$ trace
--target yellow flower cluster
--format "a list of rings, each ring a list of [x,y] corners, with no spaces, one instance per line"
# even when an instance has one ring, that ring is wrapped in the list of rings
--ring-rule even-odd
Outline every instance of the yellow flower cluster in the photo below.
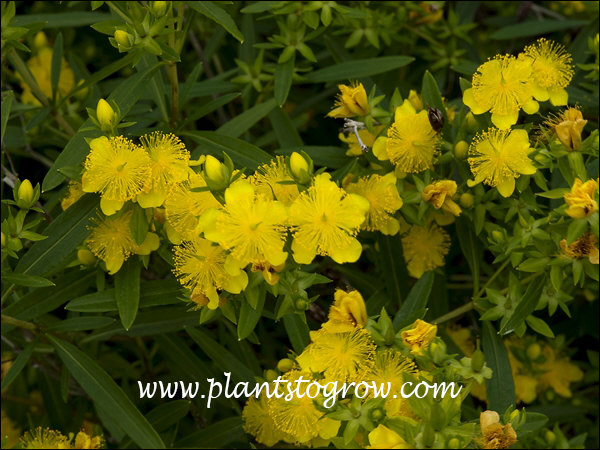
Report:
[[[499,55],[481,65],[473,76],[472,87],[464,91],[463,101],[471,110],[473,114],[482,114],[490,110],[493,124],[500,129],[508,129],[517,122],[519,110],[523,109],[528,114],[535,114],[539,108],[539,101],[549,101],[556,106],[567,104],[568,96],[565,89],[572,79],[574,71],[571,57],[562,45],[542,38],[534,44],[527,47],[516,57],[508,55]]]
[[[24,434],[21,440],[21,448],[26,449],[42,449],[46,448],[51,449],[99,449],[103,447],[104,441],[101,436],[92,437],[82,430],[75,435],[71,432],[68,437],[57,431],[45,428],[39,427]]]

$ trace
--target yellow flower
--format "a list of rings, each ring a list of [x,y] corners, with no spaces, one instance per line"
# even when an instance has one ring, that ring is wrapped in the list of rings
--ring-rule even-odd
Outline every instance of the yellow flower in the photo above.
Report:
[[[264,164],[258,168],[251,181],[256,187],[257,192],[265,196],[265,198],[277,200],[286,205],[290,205],[299,194],[298,187],[290,175],[286,166],[284,156],[278,156],[268,164]],[[307,166],[306,161],[302,158]]]
[[[346,152],[346,156],[359,156],[363,154],[363,151],[354,132],[350,132],[346,135],[345,133],[339,133],[338,138],[344,143],[348,144],[348,149]],[[376,138],[384,127],[380,125],[374,127],[374,135],[366,129],[367,128],[358,130],[358,134],[361,140],[365,146],[369,147],[373,147]]]
[[[252,264],[251,270],[254,272],[262,271],[263,278],[268,284],[272,286],[276,284],[279,280],[279,276],[278,272],[282,271],[285,267],[285,263],[277,266],[273,266],[266,261],[259,261]]]
[[[435,269],[437,267],[443,267],[445,263],[444,258],[448,252],[450,247],[450,239],[447,233],[435,223],[432,222],[425,226],[421,226],[413,225],[405,236],[402,237],[402,242],[404,257],[406,261],[409,274],[415,278],[420,278],[427,271]]]
[[[21,448],[26,449],[68,449],[72,448],[67,437],[56,431],[46,428],[39,427],[25,433],[21,439]]]
[[[254,187],[247,180],[239,180],[225,190],[225,204],[222,210],[210,210],[203,214],[201,227],[206,238],[218,243],[223,247],[231,251],[231,256],[237,260],[242,267],[249,263],[265,261],[274,266],[284,264],[288,253],[283,251],[286,235],[285,223],[287,218],[286,207],[280,202],[269,200],[257,193]]]
[[[441,180],[425,187],[422,193],[422,199],[426,202],[431,203],[435,209],[441,209],[455,216],[459,216],[462,212],[460,207],[452,199],[456,193],[457,189],[456,181],[451,180]]]
[[[80,199],[85,193],[82,188],[82,184],[79,182],[72,179],[69,183],[67,192],[65,196],[61,201],[61,207],[63,211],[67,209]]]
[[[571,191],[565,194],[564,197],[565,202],[568,206],[565,212],[571,217],[577,219],[581,219],[587,217],[597,211],[598,211],[598,205],[594,198],[598,188],[598,183],[594,180],[589,180],[584,183],[579,179],[575,179],[574,185],[571,187]]]
[[[592,264],[599,264],[599,258],[598,239],[591,233],[587,233],[569,245],[567,245],[566,239],[560,240],[560,245],[563,252],[568,258],[575,259],[588,258]]]
[[[370,445],[366,448],[373,449],[408,449],[412,447],[399,435],[394,431],[383,425],[379,424],[376,428],[371,431],[368,436]]]
[[[369,113],[370,109],[366,92],[364,87],[361,83],[349,85],[338,85],[340,92],[336,100],[334,109],[329,112],[327,116],[335,118],[344,118],[358,116],[363,116]]]
[[[532,97],[530,80],[532,75],[532,68],[530,62],[508,55],[499,55],[481,65],[473,76],[471,88],[465,90],[463,94],[463,103],[470,108],[473,114],[481,114],[491,110],[493,124],[500,129],[507,129],[517,122],[519,110],[523,109],[527,114],[533,114],[538,111],[539,105]]]
[[[35,79],[41,91],[47,98],[52,99],[51,69],[52,65],[53,51],[51,47],[42,47],[37,54],[27,61],[27,66]],[[57,98],[65,97],[74,87],[74,75],[72,70],[64,57],[61,60],[61,68],[58,85],[58,93]],[[33,94],[29,85],[21,81],[23,92],[21,99],[23,103],[40,105],[39,101]]]
[[[559,116],[551,120],[546,123],[547,128],[553,130],[560,142],[569,150],[579,150],[582,141],[581,136],[583,129],[587,123],[587,120],[584,120],[581,111],[576,108],[568,108]]]
[[[355,328],[351,331],[343,333],[329,333],[323,329],[316,332],[311,332],[312,343],[303,351],[308,353],[307,357],[308,367],[301,365],[303,369],[307,368],[314,372],[323,372],[326,379],[341,382],[361,381],[363,377],[373,364],[373,358],[376,347],[369,334],[364,328]]]
[[[130,221],[133,213],[129,211],[116,217],[109,217],[96,222],[96,226],[91,231],[86,243],[93,254],[104,261],[109,274],[114,274],[120,269],[125,260],[133,253],[141,255],[147,255],[152,251],[157,250],[160,244],[158,236],[150,231],[141,245],[137,245],[134,241],[130,229]]]
[[[428,348],[430,344],[437,334],[437,325],[432,325],[422,320],[418,319],[413,323],[412,328],[402,331],[401,336],[404,342],[410,349],[411,353],[418,355],[422,354],[423,350]]]
[[[538,381],[536,377],[527,375],[523,375],[517,374],[518,375],[513,375],[515,389],[516,402],[532,403],[537,397]]]
[[[100,449],[104,443],[102,437],[98,436],[92,437],[83,431],[79,431],[75,437],[75,440],[71,447],[74,449],[89,449],[91,450],[96,449]]]
[[[544,345],[542,349],[542,354],[546,361],[539,367],[544,373],[538,377],[540,390],[551,388],[559,395],[563,397],[571,397],[572,395],[570,388],[570,383],[581,381],[584,375],[581,369],[575,365],[571,363],[569,357],[558,357],[555,353],[554,349],[548,345]]]
[[[334,304],[330,307],[328,321],[321,326],[329,333],[339,333],[352,331],[355,327],[365,327],[368,317],[364,300],[359,292],[355,290],[348,292],[341,289],[336,289],[334,296]]]
[[[82,188],[84,192],[100,192],[102,196],[100,205],[103,212],[107,215],[111,215],[120,210],[124,202],[132,199],[143,190],[145,184],[151,173],[150,159],[143,149],[124,137],[120,136],[111,138],[102,137],[94,139],[90,143],[91,150],[84,163],[85,169],[82,179]]]
[[[399,229],[399,225],[398,220],[393,217],[393,214],[402,207],[403,203],[396,186],[396,178],[394,173],[389,173],[384,176],[373,174],[367,177],[362,177],[355,183],[348,184],[346,187],[347,192],[360,195],[369,201],[369,210],[363,223],[361,228],[370,231],[379,231],[387,235],[394,235],[398,233]]]
[[[369,382],[373,381],[378,384],[390,382],[390,392],[385,402],[385,408],[387,416],[405,416],[412,417],[413,415],[408,401],[402,397],[401,392],[402,387],[405,381],[405,374],[410,373],[416,373],[417,369],[414,363],[401,353],[393,349],[390,348],[376,352],[374,365],[364,377]],[[371,391],[369,395],[373,395]]]
[[[268,401],[265,396],[261,396],[257,399],[251,396],[246,404],[242,412],[242,418],[244,422],[243,428],[248,433],[254,436],[257,442],[269,447],[274,446],[277,442],[285,440],[293,440],[293,438],[277,428],[273,419],[269,412],[267,404]]]
[[[189,180],[175,185],[171,189],[165,201],[165,212],[167,223],[175,233],[168,229],[170,241],[177,244],[182,240],[191,240],[199,236],[200,232],[199,225],[199,217],[207,210],[211,208],[218,208],[222,206],[208,189],[205,180],[201,174],[191,174]],[[201,191],[193,191],[193,189],[198,189]],[[172,236],[175,234],[179,236]]]
[[[517,436],[511,424],[503,425],[500,424],[500,418],[497,412],[489,410],[480,413],[480,422],[482,437],[480,444],[484,449],[502,449],[510,447],[517,442]]]
[[[416,173],[421,172],[433,166],[433,159],[439,149],[441,141],[439,136],[432,128],[426,111],[417,112],[409,101],[405,100],[403,104],[396,109],[394,122],[387,132],[387,138],[380,138],[374,143],[373,150],[374,155],[380,160],[390,160],[398,170],[408,173]]]
[[[137,195],[137,201],[143,208],[160,207],[164,202],[171,187],[175,184],[187,180],[190,173],[188,165],[190,155],[185,146],[177,137],[172,134],[164,134],[160,132],[155,132],[148,135],[145,135],[140,138],[142,145],[147,152],[150,158],[150,166],[151,170],[150,177],[146,180],[143,191]]]
[[[192,297],[199,295],[206,297],[209,301],[208,305],[209,309],[216,309],[219,304],[218,290],[224,290],[236,294],[240,293],[246,286],[248,281],[247,274],[236,265],[232,264],[223,248],[205,239],[197,237],[174,248],[174,272],[182,285],[189,289],[192,293]]]
[[[6,414],[3,409],[1,412],[1,432],[0,439],[4,443],[4,439],[6,439],[5,444],[1,447],[6,448],[12,448],[19,443],[20,439],[19,439],[21,431],[18,427]]]
[[[365,198],[355,194],[348,194],[331,180],[329,173],[323,173],[315,177],[313,186],[302,193],[293,203],[290,208],[289,215],[290,222],[294,227],[292,248],[295,261],[301,264],[309,264],[317,254],[328,255],[337,263],[354,262],[359,258],[362,251],[362,247],[359,241],[354,238],[364,220],[370,204]]]
[[[487,131],[479,134],[474,138],[469,150],[469,156],[468,161],[475,178],[474,182],[468,181],[468,185],[471,187],[481,182],[497,188],[498,192],[504,197],[508,197],[513,193],[515,186],[515,179],[522,175],[532,175],[537,171],[528,156],[531,151],[527,130],[500,130],[491,128]]]
[[[565,89],[571,81],[574,73],[571,56],[563,46],[552,41],[541,38],[536,43],[525,48],[523,54],[520,55],[520,59],[524,59],[530,63],[532,68],[531,73],[532,80],[531,87],[533,96],[540,101],[545,101],[549,99],[554,106],[567,105],[568,95]]]
[[[312,399],[305,395],[300,398],[295,395],[290,400],[286,400],[284,395],[281,398],[273,397],[267,400],[268,410],[278,430],[293,437],[293,439],[301,443],[306,442],[318,436],[319,432],[319,428],[318,423],[323,413],[317,409]],[[310,375],[304,372],[294,371],[289,371],[282,378],[292,383],[299,379],[300,375],[305,380],[311,380]]]

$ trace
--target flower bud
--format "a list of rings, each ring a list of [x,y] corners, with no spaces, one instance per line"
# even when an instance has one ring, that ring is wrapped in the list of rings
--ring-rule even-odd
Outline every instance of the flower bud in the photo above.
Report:
[[[208,155],[206,158],[204,168],[205,179],[207,180],[208,184],[211,189],[220,190],[224,189],[228,184],[230,175],[227,167],[212,155]]]
[[[152,1],[150,5],[151,10],[155,15],[159,17],[163,16],[166,12],[167,6],[167,2],[165,1]]]
[[[478,123],[472,112],[468,112],[465,117],[467,126],[467,130],[472,133],[473,132],[475,132],[478,128]]]
[[[473,354],[472,356],[471,367],[475,372],[480,372],[482,369],[485,363],[485,356],[483,352],[481,350],[477,349]]]
[[[422,441],[423,445],[427,448],[431,448],[433,445],[435,441],[435,432],[430,424],[426,423],[423,430],[422,435]]]
[[[459,449],[460,447],[460,443],[459,439],[455,438],[450,438],[452,439],[448,440],[446,447],[449,449]]]
[[[384,408],[375,408],[370,411],[369,416],[370,414],[370,419],[375,422],[378,422],[385,417],[386,413]]]
[[[79,249],[77,252],[77,257],[80,263],[87,266],[93,265],[96,261],[96,257],[94,255],[90,250],[84,249]]]
[[[295,306],[297,310],[300,310],[304,311],[306,310],[308,306],[308,302],[306,300],[302,299],[298,299],[297,301],[296,299]]]
[[[504,240],[504,236],[503,233],[497,230],[493,230],[491,234],[493,239],[497,242],[499,243],[503,241]]]
[[[33,45],[38,49],[42,48],[50,46],[49,45],[48,40],[46,34],[42,31],[40,31],[35,35]]]
[[[278,378],[279,374],[274,370],[270,369],[265,372],[265,376],[266,380],[270,382],[273,381]]]
[[[537,360],[541,353],[541,348],[539,344],[535,343],[533,343],[527,347],[526,352],[527,357],[532,361],[533,361]]]
[[[127,32],[123,30],[116,30],[114,34],[114,38],[119,46],[119,50],[124,49],[122,50],[127,50],[131,48],[133,43],[133,36]]]
[[[464,193],[460,196],[459,201],[460,205],[464,208],[469,208],[473,206],[474,202],[474,197],[472,194],[468,193]]]
[[[4,232],[0,232],[1,234],[1,246],[3,249],[6,245],[6,234],[5,236]]]
[[[108,131],[112,130],[115,124],[116,115],[113,109],[107,101],[101,98],[98,102],[96,112],[97,119],[102,129]]]
[[[298,183],[303,184],[307,184],[310,180],[310,168],[309,164],[306,160],[301,154],[297,152],[293,152],[290,157],[290,167],[292,174]]]
[[[468,153],[468,149],[469,147],[466,141],[462,140],[455,144],[454,151],[455,157],[458,159],[462,160],[466,158]]]
[[[277,369],[281,372],[284,373],[289,371],[293,368],[295,364],[292,360],[288,358],[284,358],[279,361],[277,365]]]
[[[34,191],[31,182],[26,178],[20,185],[18,189],[18,193],[17,204],[20,208],[27,209],[31,207],[34,201]]]
[[[550,430],[547,430],[544,436],[545,439],[547,444],[552,448],[556,441],[556,434]]]

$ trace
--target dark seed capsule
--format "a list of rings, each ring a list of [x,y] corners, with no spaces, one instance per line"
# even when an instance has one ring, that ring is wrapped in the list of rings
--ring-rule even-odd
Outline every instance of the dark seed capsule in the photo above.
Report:
[[[437,108],[429,107],[428,110],[428,118],[432,127],[436,132],[440,132],[444,125],[444,118],[441,110]]]

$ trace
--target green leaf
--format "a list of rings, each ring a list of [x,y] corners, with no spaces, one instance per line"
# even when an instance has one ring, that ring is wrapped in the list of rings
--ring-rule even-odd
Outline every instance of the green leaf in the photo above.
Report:
[[[90,118],[81,125],[78,132],[71,139],[59,155],[44,179],[42,185],[42,191],[45,192],[58,186],[66,178],[57,170],[66,166],[77,166],[81,164],[89,152],[89,146],[86,141],[86,138],[94,138],[103,134],[98,130],[88,130],[94,126]],[[160,63],[143,72],[140,72],[128,78],[118,85],[108,98],[108,102],[115,101],[121,112],[121,116],[125,117],[129,111],[137,101],[141,95],[147,92],[149,79],[162,63]],[[132,61],[127,61],[127,65]]]
[[[7,95],[3,99],[1,105],[2,114],[1,117],[1,128],[0,143],[3,144],[4,142],[4,137],[8,120],[10,115],[14,98],[14,91],[9,91]]]
[[[406,299],[395,316],[393,322],[394,329],[398,330],[412,323],[417,319],[422,317],[426,309],[429,298],[433,287],[434,277],[434,271],[428,271],[422,275],[420,279],[415,284],[410,291]]]
[[[187,415],[190,409],[191,404],[190,400],[172,400],[167,403],[158,406],[145,415],[146,417],[155,430],[159,432],[165,431],[171,426],[177,423]]]
[[[225,372],[231,372],[231,376],[238,381],[246,382],[250,382],[254,380],[254,373],[228,350],[209,336],[209,335],[197,328],[190,327],[186,327],[186,331],[190,336],[200,347],[203,351],[214,363],[219,369]]]
[[[496,31],[490,35],[490,38],[499,40],[519,38],[548,34],[552,32],[585,26],[589,22],[581,20],[550,20],[546,19],[542,21],[528,21],[506,26]]]
[[[3,393],[17,377],[21,372],[26,365],[30,358],[35,346],[36,342],[32,341],[27,344],[19,354],[10,367],[8,371],[2,380],[0,389]]]
[[[131,234],[135,243],[140,246],[144,241],[148,233],[149,225],[145,210],[138,205],[134,205],[132,214],[129,226]]]
[[[534,311],[542,292],[545,282],[545,276],[539,276],[530,282],[524,295],[517,305],[512,315],[501,328],[500,333],[503,334],[507,334],[514,331],[517,327],[521,325],[527,316],[528,316]]]
[[[294,313],[295,314],[287,314],[283,316],[283,323],[295,353],[300,354],[308,344],[310,339],[309,334],[309,329],[304,318],[299,315]]]
[[[404,56],[384,56],[382,57],[341,62],[322,69],[311,72],[306,75],[306,81],[313,83],[317,83],[344,80],[353,80],[378,74],[390,71],[407,65],[414,61],[414,57]]]
[[[285,111],[282,108],[278,107],[272,110],[269,114],[269,118],[278,141],[282,147],[302,147],[303,144],[297,129]]]
[[[223,152],[227,153],[238,167],[245,167],[255,171],[258,166],[269,162],[273,158],[269,154],[257,147],[242,140],[222,135],[216,132],[210,131],[188,131],[180,133],[185,136],[189,136],[200,145],[192,154],[193,158],[198,158],[201,154],[212,155],[219,158],[223,158]]]
[[[54,13],[21,15],[15,16],[12,26],[26,26],[44,22],[44,28],[69,28],[88,25],[105,20],[111,19],[111,14],[105,13],[80,11],[76,12],[70,12]]]
[[[514,383],[508,354],[502,338],[496,332],[493,326],[490,322],[483,322],[482,333],[482,341],[483,351],[486,357],[486,362],[493,372],[492,378],[486,380],[486,389],[488,401],[488,408],[497,412],[502,415],[510,405],[516,406]]]
[[[230,102],[241,94],[237,93],[232,93],[224,95],[209,102],[204,104],[189,114],[186,119],[183,123],[180,128],[183,129],[188,124],[194,122],[199,119],[216,110],[222,106]]]
[[[546,322],[530,314],[525,320],[530,327],[535,331],[540,334],[554,340],[555,336],[553,332]]]
[[[435,79],[431,73],[426,69],[422,82],[422,92],[421,92],[423,103],[425,107],[432,107],[439,108],[442,112],[446,118],[445,108],[443,102],[441,94],[437,83]]]
[[[188,448],[224,448],[233,442],[246,440],[246,435],[243,429],[243,424],[241,416],[236,416],[225,419],[210,425],[203,429],[187,435],[183,438],[175,443],[174,448],[179,448],[183,449]]]
[[[53,47],[53,51],[51,63],[51,80],[52,94],[54,99],[58,98],[58,88],[61,71],[62,64],[63,48],[63,41],[62,32],[59,32],[55,40]]]
[[[474,292],[478,292],[479,288],[479,283],[480,271],[479,262],[481,258],[480,245],[477,237],[474,233],[468,220],[459,216],[456,220],[456,231],[462,252],[468,262],[475,285]]]
[[[154,306],[161,306],[181,303],[177,297],[182,293],[182,286],[173,279],[168,280],[156,280],[140,283],[140,297],[139,308],[146,308]],[[93,313],[100,313],[118,311],[115,295],[115,289],[111,288],[76,298],[65,305],[65,309],[71,311]]]
[[[225,10],[209,1],[192,1],[187,3],[188,6],[212,20],[220,25],[241,43],[244,41],[244,37],[231,17]]]
[[[377,239],[379,251],[379,268],[382,273],[382,277],[388,294],[392,301],[397,305],[401,305],[407,293],[408,279],[408,275],[403,255],[402,242],[399,234],[392,236],[388,236],[383,234],[379,234]]]
[[[571,190],[568,188],[557,188],[559,189],[554,189],[544,192],[536,193],[536,195],[542,197],[552,199],[561,199],[565,196],[563,195]]]
[[[128,397],[108,374],[93,359],[71,344],[51,335],[46,335],[47,339],[51,342],[60,358],[67,367],[73,377],[90,397],[100,408],[111,412],[122,428],[141,448],[166,448],[157,432],[140,412]]]
[[[115,287],[115,296],[122,325],[128,331],[135,320],[138,311],[140,295],[140,281],[141,265],[138,259],[134,257],[127,260],[118,272],[114,275]]]
[[[587,220],[583,219],[574,219],[569,225],[567,231],[567,245],[571,244],[575,241],[582,236],[587,229],[588,224]]]
[[[548,422],[548,418],[546,415],[534,412],[532,412],[528,409],[525,415],[526,422],[521,424],[519,427],[519,435],[523,435],[540,429]]]
[[[48,328],[55,331],[68,332],[92,330],[104,327],[109,325],[115,321],[115,319],[111,317],[101,316],[79,316],[81,317],[76,317],[64,319],[49,327]]]
[[[275,73],[274,90],[274,95],[279,107],[282,107],[286,101],[292,85],[292,79],[294,71],[295,57],[291,57],[288,61],[277,65]]]
[[[276,101],[272,98],[265,102],[254,106],[246,111],[235,117],[217,129],[216,133],[233,138],[237,138],[246,132],[268,114],[272,109],[276,107]]]
[[[6,274],[2,274],[2,281],[14,284],[20,286],[32,287],[36,288],[43,287],[54,286],[55,284],[49,280],[45,278],[38,276],[29,275],[18,273],[8,273]]]
[[[255,290],[257,291],[256,305],[254,308],[248,300],[242,302],[237,327],[238,339],[241,340],[249,336],[254,330],[262,314],[265,302],[266,294],[266,290],[264,282],[251,288],[246,288],[245,294],[247,298],[250,291]]]
[[[90,219],[96,215],[96,210],[99,204],[98,195],[87,194],[53,220],[43,232],[49,238],[34,243],[28,251],[22,256],[14,271],[23,274],[42,276],[48,274],[58,267],[63,266],[76,248],[89,234]]]

